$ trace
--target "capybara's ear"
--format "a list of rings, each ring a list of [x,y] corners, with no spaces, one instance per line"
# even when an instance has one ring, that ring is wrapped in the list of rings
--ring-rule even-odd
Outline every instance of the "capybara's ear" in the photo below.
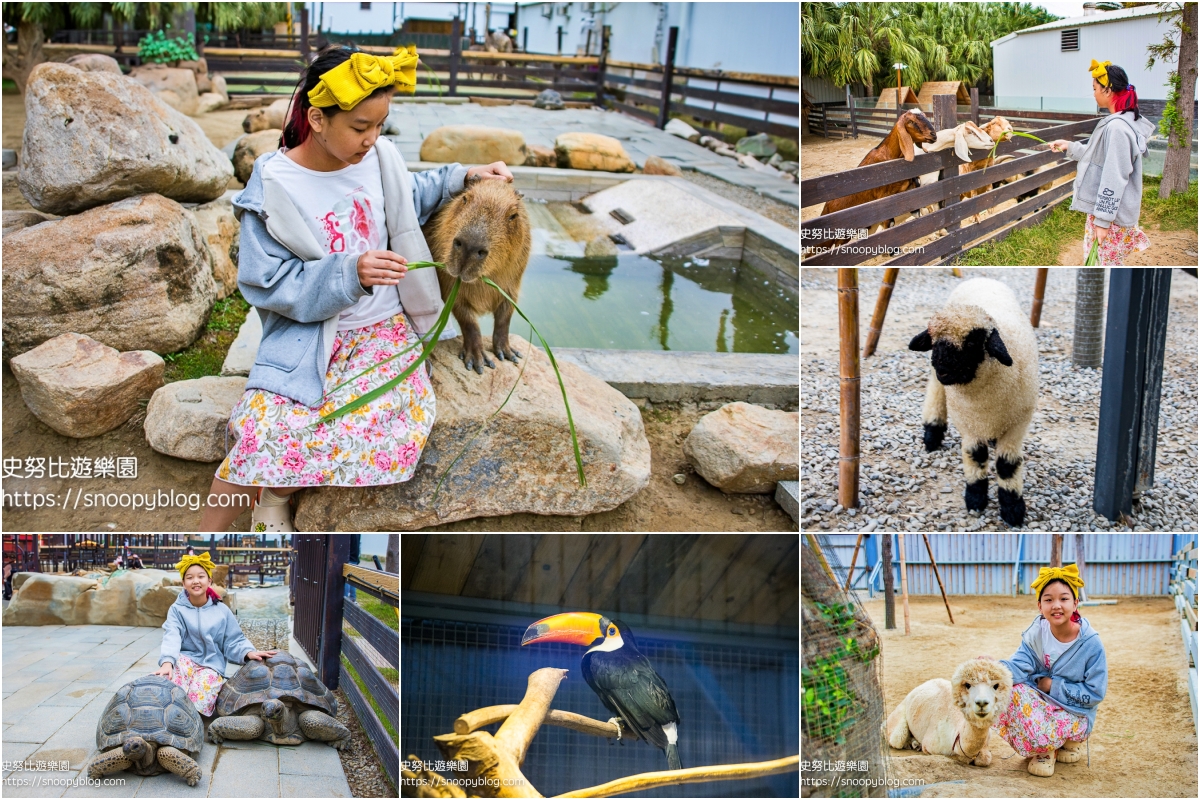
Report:
[[[927,329],[920,333],[911,340],[909,344],[909,349],[913,351],[920,351],[922,352],[931,350],[933,345],[931,337]]]
[[[518,197],[523,199],[526,197],[525,196],[522,192],[514,190]]]

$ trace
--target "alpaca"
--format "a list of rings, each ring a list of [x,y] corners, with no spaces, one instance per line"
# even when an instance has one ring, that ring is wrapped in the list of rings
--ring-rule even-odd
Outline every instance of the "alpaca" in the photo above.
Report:
[[[983,512],[988,502],[988,443],[995,443],[1000,517],[1013,528],[1024,524],[1026,509],[1023,493],[1023,443],[1036,406],[1038,387],[1038,360],[1037,341],[1027,315],[1023,313],[1012,291],[1001,282],[978,277],[962,283],[951,293],[944,308],[931,317],[926,329],[910,340],[909,350],[933,352],[923,411],[925,450],[932,452],[940,447],[949,419],[960,432],[965,481],[964,502],[968,510]]]
[[[1012,675],[1007,668],[990,657],[981,656],[961,664],[955,671],[950,681],[940,678],[930,680],[913,689],[887,719],[884,732],[890,746],[897,749],[914,748],[928,754],[948,755],[960,763],[985,767],[991,764],[991,755],[987,745],[990,728],[1002,709],[1002,704],[1009,702],[1012,689]]]

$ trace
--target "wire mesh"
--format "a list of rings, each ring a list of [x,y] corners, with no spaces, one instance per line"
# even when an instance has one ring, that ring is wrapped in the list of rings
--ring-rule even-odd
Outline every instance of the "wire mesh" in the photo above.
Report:
[[[550,643],[521,647],[522,627],[401,617],[401,753],[427,760],[442,758],[430,737],[453,732],[453,722],[462,713],[486,706],[519,703],[525,692],[529,674],[548,666],[570,670],[551,707],[605,721],[612,716],[583,679],[580,664],[585,648]],[[666,682],[680,715],[679,748],[683,767],[766,761],[798,752],[798,660],[796,650],[708,644],[662,639],[634,630],[637,646]],[[665,753],[642,741],[615,741],[543,724],[531,744],[521,771],[541,793],[549,796],[641,773],[667,769]],[[798,797],[798,775],[793,772],[759,779],[689,784],[638,793],[642,797]],[[483,729],[495,734],[499,722]]]
[[[887,797],[886,765],[881,732],[885,715],[882,687],[882,654],[880,640],[856,594],[846,594],[833,576],[842,566],[824,536],[806,535],[801,554],[802,669],[801,764],[801,797]],[[812,540],[822,549],[820,555],[811,548]]]

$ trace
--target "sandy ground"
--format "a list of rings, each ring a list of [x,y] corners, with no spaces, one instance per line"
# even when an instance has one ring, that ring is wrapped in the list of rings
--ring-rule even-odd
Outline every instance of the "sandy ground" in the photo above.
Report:
[[[916,779],[928,784],[965,779],[966,783],[927,788],[921,797],[1193,797],[1197,796],[1197,740],[1187,687],[1187,656],[1180,637],[1179,615],[1170,599],[1159,597],[1120,597],[1117,605],[1086,607],[1080,610],[1098,632],[1105,647],[1110,675],[1107,695],[1097,708],[1096,725],[1083,758],[1074,764],[1057,764],[1053,777],[1035,777],[1026,770],[1027,760],[1016,755],[1006,742],[993,731],[989,746],[994,760],[988,768],[961,765],[947,757],[890,749],[890,779]],[[957,596],[949,598],[956,624],[951,625],[940,596],[910,597],[911,636],[905,636],[901,599],[896,598],[896,630],[884,630],[884,598],[878,596],[863,603],[883,641],[883,687],[886,711],[894,709],[911,689],[932,678],[949,678],[957,664],[980,654],[1009,659],[1020,645],[1020,636],[1037,614],[1033,597]]]
[[[804,133],[801,140],[800,157],[801,178],[805,179],[838,172],[856,167],[870,150],[882,141],[881,137],[862,135],[857,139],[829,139]],[[1183,266],[1197,263],[1197,234],[1191,231],[1162,231],[1156,224],[1144,227],[1152,244],[1151,248],[1131,256],[1127,262],[1127,266]],[[1077,242],[1064,243],[1057,263],[1061,266],[1082,266],[1086,255],[1082,250],[1082,227]],[[801,208],[801,222],[818,217],[824,205],[818,204]],[[1000,204],[988,212],[993,215],[1017,205],[1014,199]],[[940,237],[936,233],[911,242],[912,247],[928,244]],[[862,263],[867,266],[885,263],[890,257],[880,256]],[[936,180],[937,172],[921,176],[923,185]],[[1073,180],[1073,176],[1052,182],[1054,187]]]

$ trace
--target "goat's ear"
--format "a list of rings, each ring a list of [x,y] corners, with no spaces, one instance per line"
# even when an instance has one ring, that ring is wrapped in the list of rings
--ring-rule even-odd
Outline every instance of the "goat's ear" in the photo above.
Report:
[[[997,329],[993,329],[986,340],[985,348],[988,354],[992,355],[995,359],[1005,366],[1012,366],[1013,362]]]
[[[899,135],[902,154],[905,160],[911,162],[914,158],[914,143],[910,134],[908,133],[906,123],[902,123],[898,128]]]
[[[910,350],[922,352],[931,350],[933,346],[932,339],[927,329],[920,333],[911,340],[908,346]]]

